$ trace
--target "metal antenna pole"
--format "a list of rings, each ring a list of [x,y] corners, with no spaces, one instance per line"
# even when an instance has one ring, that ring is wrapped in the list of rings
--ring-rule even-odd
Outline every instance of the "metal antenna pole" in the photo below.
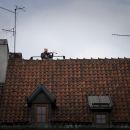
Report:
[[[119,36],[123,36],[130,37],[130,35],[126,35],[118,34],[113,34],[111,35]]]
[[[1,9],[5,10],[14,14],[14,26],[13,31],[11,30],[2,29],[2,30],[10,32],[13,32],[14,38],[14,54],[16,51],[16,27],[17,21],[16,23],[17,19],[17,10],[19,9],[20,10],[24,10],[24,7],[21,8],[17,6],[16,7],[14,10],[14,11],[8,9],[3,7],[0,7]]]
[[[17,7],[14,9],[15,18],[14,29],[14,54],[16,51],[16,38],[17,30],[16,32],[17,28],[16,29],[17,26],[17,21],[16,23],[17,19],[17,10],[24,10],[24,7],[20,8],[22,7],[15,6]]]
[[[14,54],[16,51],[16,15],[17,7],[16,5],[15,12],[15,20],[14,33]]]

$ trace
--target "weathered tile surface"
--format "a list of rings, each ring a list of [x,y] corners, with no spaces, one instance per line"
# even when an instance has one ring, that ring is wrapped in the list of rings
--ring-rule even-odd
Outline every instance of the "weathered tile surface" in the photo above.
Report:
[[[110,95],[113,101],[112,120],[119,122],[130,122],[130,63],[130,59],[125,58],[123,59],[77,59],[55,60],[18,60],[20,59],[13,60],[9,60],[6,82],[4,87],[0,89],[0,122],[24,122],[29,121],[28,111],[27,106],[27,97],[31,95],[31,94],[39,84],[45,85],[49,91],[53,93],[56,97],[56,104],[58,108],[53,117],[51,121],[58,121],[81,122],[92,122],[92,115],[88,107],[86,96],[89,95]]]

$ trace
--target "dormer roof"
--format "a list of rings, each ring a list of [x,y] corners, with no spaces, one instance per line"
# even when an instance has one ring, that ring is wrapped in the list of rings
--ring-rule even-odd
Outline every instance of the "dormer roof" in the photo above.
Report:
[[[27,102],[29,106],[35,98],[41,93],[43,93],[47,98],[50,102],[50,103],[55,104],[56,100],[56,97],[43,85],[39,85],[27,99]]]

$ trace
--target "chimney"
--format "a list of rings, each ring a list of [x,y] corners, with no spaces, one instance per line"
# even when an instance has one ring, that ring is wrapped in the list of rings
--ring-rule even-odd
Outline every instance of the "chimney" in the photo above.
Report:
[[[9,56],[8,42],[7,39],[0,39],[0,83],[5,83],[6,75],[7,68]]]

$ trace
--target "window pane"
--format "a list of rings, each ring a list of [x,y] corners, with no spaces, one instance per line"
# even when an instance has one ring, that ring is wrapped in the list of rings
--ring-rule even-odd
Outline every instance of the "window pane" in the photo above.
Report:
[[[101,121],[102,120],[98,119],[97,118],[96,123],[101,123]]]
[[[41,123],[46,122],[47,115],[46,111],[47,113],[46,108],[46,107],[41,106],[37,106],[36,109],[36,118],[37,122],[40,122],[38,123],[43,122]]]
[[[102,115],[102,123],[106,123],[106,115]]]
[[[36,110],[37,108],[37,114],[41,114],[41,107],[37,107]]]
[[[101,118],[101,115],[96,115],[96,118],[99,119]]]
[[[105,124],[106,122],[106,115],[96,115],[96,123],[100,123]]]
[[[46,114],[46,107],[39,107],[38,105],[37,110],[37,114]]]
[[[41,107],[41,114],[46,114],[46,107]]]

